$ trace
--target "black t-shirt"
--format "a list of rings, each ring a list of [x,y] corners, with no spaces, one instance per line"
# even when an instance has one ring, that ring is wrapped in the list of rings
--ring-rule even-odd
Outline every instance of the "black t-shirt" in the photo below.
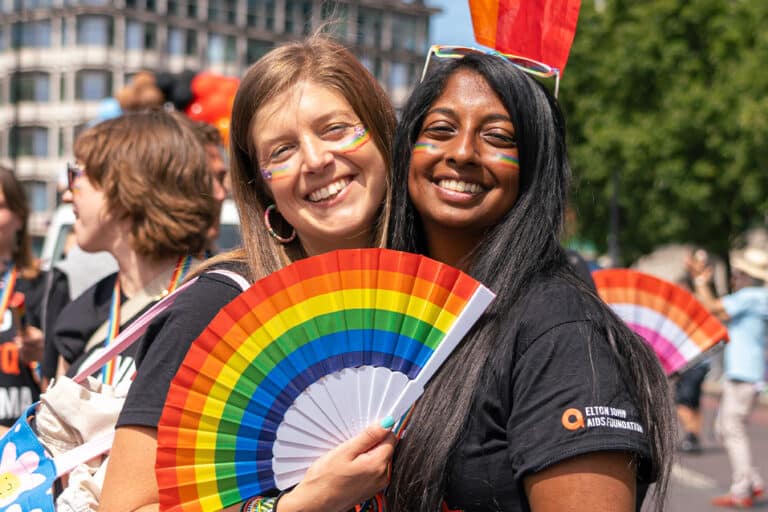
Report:
[[[621,374],[607,341],[589,318],[598,318],[594,305],[571,285],[554,278],[541,278],[532,285],[510,314],[502,354],[490,358],[485,391],[477,395],[468,427],[449,462],[446,502],[450,510],[477,511],[530,511],[523,485],[524,478],[568,458],[597,451],[625,451],[635,454],[639,462],[638,482],[650,479],[650,452],[645,427],[639,423],[637,410],[628,385]]]
[[[42,313],[45,339],[43,360],[41,362],[41,372],[43,377],[50,379],[55,377],[58,364],[58,358],[59,354],[56,348],[54,333],[57,319],[62,311],[71,301],[68,281],[66,273],[55,267],[51,269],[46,279],[46,288],[44,300],[45,305]]]
[[[11,308],[7,308],[0,320],[0,425],[11,426],[27,407],[39,399],[39,387],[33,372],[28,366],[20,363],[18,349],[13,340],[18,329]],[[30,280],[18,276],[14,290],[25,295],[25,311],[27,322],[32,326],[40,328],[40,307],[45,278],[43,274],[39,274],[37,278]]]
[[[73,377],[84,364],[94,359],[103,351],[106,338],[94,346],[85,351],[88,342],[99,327],[108,320],[114,287],[118,274],[114,273],[101,280],[64,307],[56,320],[53,338],[55,349],[70,366],[66,376]],[[115,373],[113,379],[113,386],[127,381],[135,374],[135,361],[136,343],[125,350],[115,358]],[[138,313],[126,321],[121,318],[121,329],[125,328],[156,301],[152,301]],[[121,294],[121,304],[128,300],[126,296]]]
[[[208,272],[201,275],[196,283],[179,295],[174,304],[151,322],[143,338],[137,344],[136,361],[139,370],[130,389],[120,416],[117,423],[117,427],[129,425],[156,427],[163,409],[170,384],[193,342],[221,309],[243,291],[231,278],[217,273]],[[237,271],[238,267],[228,266],[232,270]]]

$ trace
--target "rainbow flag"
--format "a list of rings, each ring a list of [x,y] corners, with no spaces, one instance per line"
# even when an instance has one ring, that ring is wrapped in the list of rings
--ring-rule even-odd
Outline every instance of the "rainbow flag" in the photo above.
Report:
[[[558,69],[562,72],[566,64],[575,33],[581,0],[469,0],[475,38],[481,44],[505,53],[509,53],[542,62]]]

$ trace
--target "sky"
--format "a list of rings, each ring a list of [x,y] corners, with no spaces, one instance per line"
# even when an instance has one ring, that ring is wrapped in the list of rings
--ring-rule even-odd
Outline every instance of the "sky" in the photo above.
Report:
[[[477,46],[474,37],[469,9],[468,0],[426,0],[426,4],[432,6],[441,8],[443,12],[432,17],[430,29],[430,39],[429,44],[442,44],[472,46]]]

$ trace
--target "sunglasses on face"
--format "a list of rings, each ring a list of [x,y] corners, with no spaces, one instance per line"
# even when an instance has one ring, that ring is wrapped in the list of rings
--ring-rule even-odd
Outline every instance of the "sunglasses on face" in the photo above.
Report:
[[[75,163],[67,163],[67,186],[69,191],[74,191],[74,183],[76,179],[80,177],[85,175],[85,171],[82,167]]]
[[[430,73],[430,66],[434,67],[434,63],[442,59],[459,59],[469,55],[491,55],[496,56],[505,60],[524,72],[535,77],[542,78],[555,78],[554,96],[557,98],[559,90],[560,71],[556,68],[550,66],[541,62],[515,55],[502,53],[491,49],[482,49],[462,46],[434,45],[428,51],[420,82]]]

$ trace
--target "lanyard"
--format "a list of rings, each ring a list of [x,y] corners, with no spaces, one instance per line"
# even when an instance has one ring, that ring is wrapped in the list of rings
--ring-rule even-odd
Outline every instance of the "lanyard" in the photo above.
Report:
[[[2,279],[3,287],[2,293],[0,296],[0,320],[3,317],[7,309],[11,298],[15,289],[17,278],[17,272],[13,263],[11,263]]]
[[[115,282],[113,290],[108,321],[107,335],[104,346],[108,347],[118,335],[120,327],[120,318],[121,294],[119,275]],[[175,268],[164,296],[174,291],[184,279],[191,266],[192,256],[189,255],[180,257],[176,264]],[[106,363],[102,369],[102,382],[111,385],[113,382],[116,363],[116,356]]]

